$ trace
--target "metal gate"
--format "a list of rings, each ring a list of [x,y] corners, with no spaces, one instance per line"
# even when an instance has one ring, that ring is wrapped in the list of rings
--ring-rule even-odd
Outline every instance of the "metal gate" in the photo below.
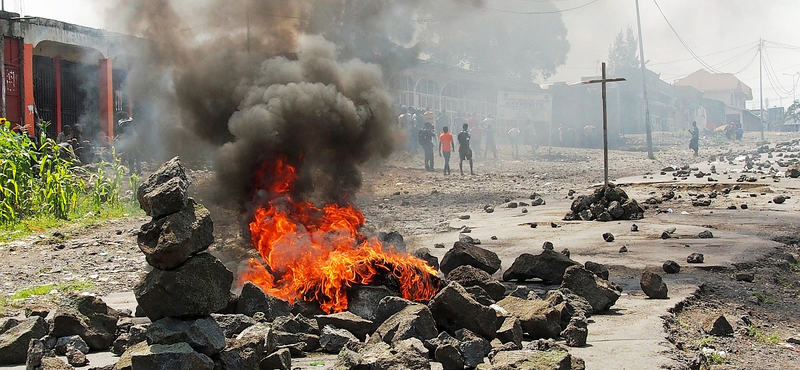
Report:
[[[78,63],[62,60],[61,64],[62,120],[62,125],[70,125],[83,124],[83,137],[93,138],[100,133],[99,126],[99,112],[98,67],[93,65]]]
[[[54,62],[52,58],[41,56],[34,56],[33,62],[34,92],[34,100],[40,117],[43,122],[49,123],[46,128],[46,135],[51,138],[56,138],[58,134],[56,125],[55,112],[56,103],[55,70]]]

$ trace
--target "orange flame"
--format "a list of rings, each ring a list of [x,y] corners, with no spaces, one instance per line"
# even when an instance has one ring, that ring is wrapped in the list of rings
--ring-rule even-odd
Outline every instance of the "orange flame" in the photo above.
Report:
[[[259,172],[258,179],[270,179],[269,183],[258,184],[258,188],[266,191],[270,201],[256,210],[254,219],[249,225],[253,243],[266,263],[266,267],[255,259],[250,259],[249,268],[241,277],[240,284],[249,281],[261,287],[265,292],[288,300],[293,303],[297,299],[317,302],[326,313],[343,311],[348,308],[347,289],[356,285],[367,285],[386,278],[395,279],[403,298],[418,301],[430,300],[439,289],[439,282],[434,269],[418,258],[383,248],[382,243],[375,238],[366,238],[357,231],[366,222],[363,214],[355,207],[349,203],[345,205],[329,204],[320,209],[309,202],[294,200],[290,193],[297,179],[296,169],[283,160],[279,160],[274,163],[265,163]]]

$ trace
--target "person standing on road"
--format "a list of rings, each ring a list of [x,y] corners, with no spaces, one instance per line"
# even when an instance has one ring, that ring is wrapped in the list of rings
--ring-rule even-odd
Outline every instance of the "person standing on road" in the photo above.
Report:
[[[470,145],[470,139],[469,126],[466,122],[461,129],[463,130],[459,133],[457,138],[459,143],[459,153],[460,161],[459,166],[461,174],[463,175],[463,161],[468,159],[470,168],[470,174],[474,176],[473,167],[473,162],[472,158],[473,154]]]
[[[425,163],[425,167],[426,171],[434,171],[434,167],[433,140],[435,138],[435,134],[433,131],[433,125],[430,123],[426,123],[423,129],[419,131],[418,137],[420,146],[424,149]]]
[[[442,126],[442,133],[439,137],[439,148],[440,156],[444,156],[444,174],[447,175],[451,174],[450,166],[449,164],[452,152],[455,148],[454,143],[454,139],[447,126]]]
[[[512,147],[512,156],[517,159],[519,155],[519,148],[521,137],[521,132],[517,127],[512,127],[507,134]]]
[[[699,144],[699,129],[698,129],[696,121],[692,121],[692,129],[689,130],[691,137],[689,145],[689,148],[693,150],[694,152],[694,157],[698,156]]]
[[[484,154],[483,158],[488,158],[488,154],[490,151],[493,155],[493,159],[497,160],[497,152],[495,140],[495,134],[493,129],[493,125],[490,123],[484,126],[484,133],[485,145]],[[490,122],[494,122],[493,120]]]

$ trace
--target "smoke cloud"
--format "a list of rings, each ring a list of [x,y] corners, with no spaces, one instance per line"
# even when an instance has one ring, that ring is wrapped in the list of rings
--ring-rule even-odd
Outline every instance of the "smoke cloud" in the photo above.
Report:
[[[187,160],[213,158],[220,199],[244,202],[252,195],[253,176],[261,163],[286,157],[298,169],[300,193],[308,199],[327,202],[340,202],[353,195],[361,184],[359,165],[376,156],[386,157],[391,153],[400,135],[396,133],[392,98],[385,91],[384,76],[397,66],[418,59],[413,27],[397,18],[412,16],[419,0],[390,1],[302,0],[248,0],[232,2],[221,0],[115,0],[107,18],[124,32],[149,40],[131,49],[137,60],[126,85],[133,99],[145,112],[136,118],[155,128],[145,140],[153,145],[146,152],[162,157],[178,154]],[[335,44],[313,35],[324,35]]]

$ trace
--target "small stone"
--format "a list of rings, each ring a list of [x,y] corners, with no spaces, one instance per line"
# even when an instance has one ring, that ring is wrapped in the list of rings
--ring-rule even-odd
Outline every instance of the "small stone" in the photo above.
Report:
[[[569,249],[566,248],[561,251],[561,254],[567,257],[568,258],[570,257],[570,253]]]
[[[778,204],[783,204],[785,201],[786,199],[787,198],[781,195],[778,195],[773,198],[773,203]]]
[[[665,273],[670,274],[674,274],[679,273],[681,268],[679,264],[677,262],[670,260],[668,260],[663,263],[662,268]]]
[[[560,226],[555,223],[556,222],[551,222],[551,227],[554,228],[559,228]]]
[[[735,333],[731,325],[724,315],[720,315],[718,316],[710,316],[704,321],[702,325],[705,332],[710,335],[717,336],[731,336]]]
[[[614,235],[612,233],[608,232],[603,234],[603,239],[607,242],[613,242],[615,239]]]
[[[660,239],[669,239],[671,238],[671,234],[667,231],[663,231],[660,237],[662,238]]]
[[[517,208],[519,206],[517,202],[510,202],[507,204],[507,208],[512,208],[510,209]]]
[[[626,246],[622,246],[619,250],[619,253],[626,253],[628,252],[628,248]]]
[[[634,224],[631,227],[630,231],[633,232],[638,232],[639,230],[639,229],[638,225]]]
[[[484,211],[487,213],[493,213],[494,211],[494,207],[488,206],[484,208]]]
[[[466,214],[462,215],[460,215],[459,218],[461,220],[468,220],[470,219],[470,215]]]
[[[687,257],[687,263],[703,263],[704,261],[704,255],[700,253],[693,253]]]
[[[530,226],[530,228],[537,228],[538,224],[536,223],[531,223]]]
[[[523,214],[528,213],[528,212],[527,208],[522,208],[521,211]]]
[[[433,248],[440,249],[446,248],[444,244],[442,243],[436,243]]]
[[[729,210],[736,210],[737,208],[737,206],[733,205],[731,205],[726,208]]]
[[[542,249],[545,250],[554,250],[554,246],[552,242],[548,241],[545,241],[542,246]]]
[[[712,238],[714,237],[712,233],[706,229],[698,234],[698,238],[705,239]]]
[[[739,206],[741,207],[739,208],[744,209],[748,209],[748,205],[747,204],[743,204]]]
[[[649,298],[656,299],[668,299],[668,289],[666,285],[663,281],[660,275],[653,273],[649,271],[645,271],[642,276],[640,282],[640,286],[642,290]]]
[[[498,237],[496,236],[491,236],[490,239],[493,240],[498,240]]]

